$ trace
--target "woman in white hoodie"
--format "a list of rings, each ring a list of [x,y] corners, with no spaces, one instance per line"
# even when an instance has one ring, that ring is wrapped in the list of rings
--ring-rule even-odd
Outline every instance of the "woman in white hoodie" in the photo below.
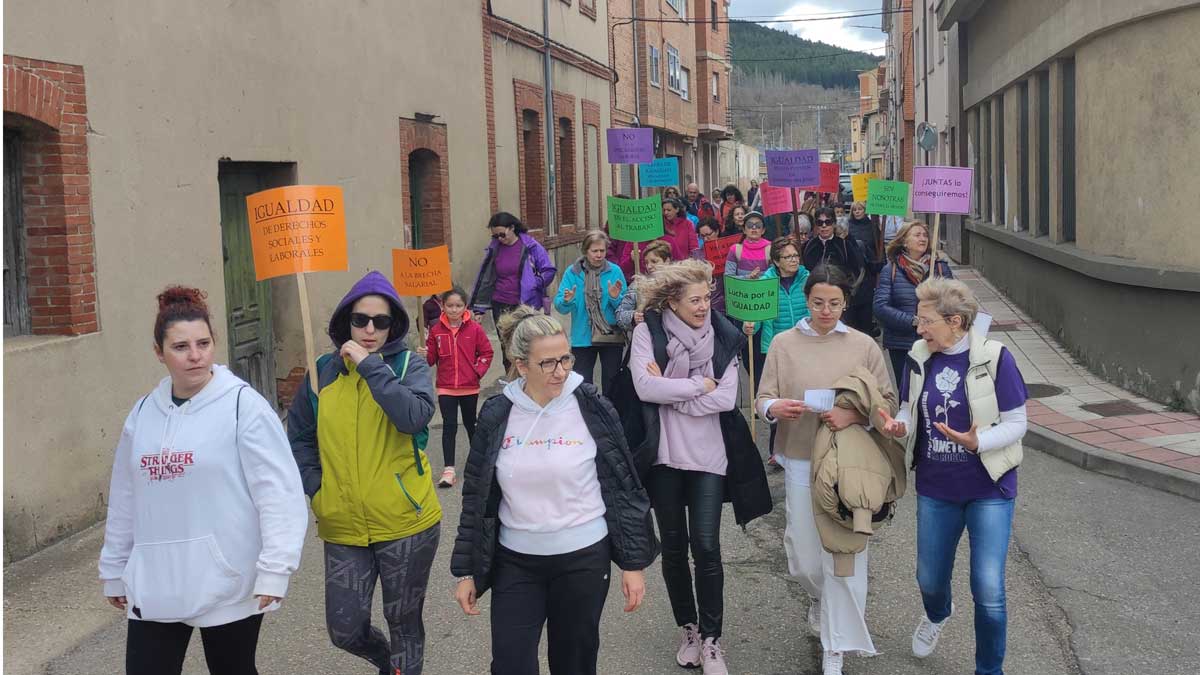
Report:
[[[126,420],[115,454],[104,543],[98,565],[107,602],[128,614],[126,675],[174,675],[180,673],[193,628],[199,627],[210,672],[225,675],[256,675],[255,654],[263,613],[279,608],[299,559],[309,518],[299,474],[278,416],[266,400],[225,367],[213,364],[215,343],[204,292],[176,285],[161,292],[154,331],[154,351],[169,373],[152,392],[137,401]]]

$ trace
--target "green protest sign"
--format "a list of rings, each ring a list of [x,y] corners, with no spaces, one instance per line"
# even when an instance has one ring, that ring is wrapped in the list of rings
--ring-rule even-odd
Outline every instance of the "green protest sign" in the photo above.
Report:
[[[874,215],[891,215],[903,217],[908,215],[910,192],[910,184],[906,182],[873,179],[868,181],[868,191],[866,207],[866,213]]]
[[[664,230],[661,202],[661,196],[656,194],[642,199],[624,199],[612,196],[607,196],[607,216],[610,236],[616,240],[632,242],[652,241],[663,236]]]
[[[740,279],[726,275],[724,282],[726,313],[733,318],[745,321],[760,321],[774,319],[778,316],[778,298],[779,284],[778,279],[768,279],[762,280]]]

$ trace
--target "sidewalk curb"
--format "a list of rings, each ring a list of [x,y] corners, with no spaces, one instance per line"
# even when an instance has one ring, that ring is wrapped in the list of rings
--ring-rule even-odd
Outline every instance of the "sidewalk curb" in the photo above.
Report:
[[[1038,425],[1030,423],[1024,442],[1026,446],[1058,458],[1090,471],[1112,477],[1119,478],[1148,487],[1194,500],[1200,501],[1200,475],[1181,470],[1144,461],[1118,453],[1088,445]]]

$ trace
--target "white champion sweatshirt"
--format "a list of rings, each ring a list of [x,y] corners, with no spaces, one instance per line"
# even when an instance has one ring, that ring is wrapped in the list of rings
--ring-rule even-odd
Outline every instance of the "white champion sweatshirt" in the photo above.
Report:
[[[98,566],[106,597],[127,596],[129,618],[184,623],[198,627],[222,625],[259,613],[256,595],[285,596],[290,575],[297,569],[308,523],[307,507],[298,471],[284,430],[271,404],[223,365],[214,365],[212,380],[188,402],[174,406],[169,376],[128,414],[115,454],[104,543]]]
[[[496,475],[502,494],[498,515],[501,523],[499,542],[508,549],[530,555],[553,555],[574,552],[602,540],[608,533],[604,504],[596,468],[597,446],[587,427],[574,392],[584,379],[578,374],[570,372],[561,394],[542,408],[523,391],[524,379],[516,380],[505,387],[503,394],[513,402],[496,464]]]

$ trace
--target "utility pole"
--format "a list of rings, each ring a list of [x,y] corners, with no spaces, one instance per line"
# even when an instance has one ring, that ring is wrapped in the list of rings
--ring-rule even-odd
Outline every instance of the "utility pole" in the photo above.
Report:
[[[779,104],[780,108],[780,139],[778,147],[783,148],[784,146],[784,132],[783,109],[783,104],[782,102]]]
[[[816,146],[819,156],[821,137],[821,116],[822,106],[818,106],[816,110],[817,117],[816,122]]]
[[[554,117],[552,93],[552,56],[549,32],[549,0],[543,0],[544,79],[544,124],[547,168],[546,233],[552,236],[557,234],[556,171],[554,138],[558,123]]]

